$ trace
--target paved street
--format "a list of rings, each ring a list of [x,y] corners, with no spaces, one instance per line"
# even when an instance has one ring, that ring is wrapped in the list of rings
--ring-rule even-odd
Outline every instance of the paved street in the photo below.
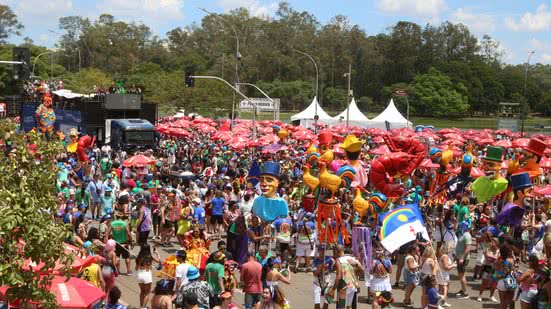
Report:
[[[300,273],[296,274],[292,274],[291,280],[293,284],[289,285],[281,284],[287,298],[290,303],[292,308],[299,308],[304,309],[309,308],[313,308],[312,285],[314,279],[311,273]],[[469,291],[470,299],[455,299],[452,295],[448,301],[452,306],[452,308],[499,308],[498,304],[492,303],[489,299],[489,291],[484,292],[483,302],[476,302],[480,280],[477,280],[473,282],[469,282]],[[139,308],[139,288],[135,278],[130,276],[119,276],[117,279],[117,284],[122,291],[122,299],[130,307],[135,308]],[[396,307],[403,307],[401,303],[403,299],[404,290],[400,289],[398,290],[393,290]],[[168,255],[174,253],[178,247],[166,248],[159,247],[158,250],[163,259]],[[415,303],[414,308],[420,308],[421,288],[417,287],[412,298]],[[456,276],[452,274],[450,292],[455,294],[459,289],[459,283]],[[366,304],[367,289],[365,287],[361,292],[360,299],[361,307],[365,308]],[[236,291],[235,303],[241,306],[243,305],[243,296],[240,291]],[[135,256],[138,252],[139,248],[137,246],[133,251]],[[468,273],[468,280],[472,280],[470,277],[472,273]],[[122,266],[122,271],[125,271],[125,266]],[[496,291],[495,297],[499,299]],[[213,245],[210,249],[214,249]],[[330,307],[334,308],[334,304]],[[134,267],[134,262],[131,266]]]

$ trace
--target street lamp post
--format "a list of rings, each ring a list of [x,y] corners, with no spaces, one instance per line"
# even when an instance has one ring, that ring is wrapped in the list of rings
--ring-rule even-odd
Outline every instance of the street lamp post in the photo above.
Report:
[[[277,120],[275,116],[276,112],[276,109],[275,102],[272,98],[268,96],[269,95],[256,85],[251,83],[240,83],[236,84],[239,86],[240,85],[249,86],[253,87],[266,97],[267,99],[271,101],[274,106],[274,120]],[[254,121],[254,117],[253,120]],[[254,126],[254,122],[253,123]]]
[[[227,81],[219,77],[213,76],[189,76],[190,78],[197,79],[212,79],[220,81],[224,83],[231,88],[238,94],[246,100],[252,105],[253,105],[253,116],[256,109],[256,104],[239,90],[237,86],[236,88]],[[256,142],[256,131],[255,120],[253,117],[253,136],[252,140]],[[249,85],[253,85],[251,84],[246,84]]]
[[[55,51],[50,51],[46,52],[40,53],[37,57],[36,56],[33,62],[32,71],[31,76],[34,76],[36,62],[39,58],[40,57],[44,55],[55,53]]]
[[[315,66],[316,74],[316,79],[315,96],[316,100],[318,99],[319,83],[319,72],[318,67],[313,57],[306,53],[295,49],[293,49],[293,51],[299,53],[308,57],[314,65]],[[317,129],[318,112],[317,107],[318,103],[316,102],[315,109],[314,126],[315,126],[314,130],[316,133]]]
[[[347,97],[348,103],[346,117],[346,127],[350,126],[349,125],[349,117],[350,111],[349,109],[351,101],[352,94],[351,93],[351,64],[349,64],[349,68],[348,72],[343,75],[346,77],[348,77],[348,88]]]
[[[526,95],[527,81],[527,77],[529,65],[530,60],[535,51],[531,51],[527,59],[525,66],[525,70],[524,89],[524,101],[522,105],[521,120],[521,136],[525,135],[524,134],[524,120],[526,117],[526,102],[527,100]]]
[[[231,23],[226,19],[219,15],[209,11],[203,8],[200,8],[200,10],[221,20],[227,24],[233,31],[235,35],[236,39],[236,51],[235,55],[236,59],[235,66],[235,86],[239,85],[238,64],[241,59],[241,55],[239,51],[239,45],[240,47],[238,34],[236,30]],[[233,127],[233,123],[235,115],[235,105],[232,101],[232,109],[231,124]],[[236,88],[238,87],[233,87]]]

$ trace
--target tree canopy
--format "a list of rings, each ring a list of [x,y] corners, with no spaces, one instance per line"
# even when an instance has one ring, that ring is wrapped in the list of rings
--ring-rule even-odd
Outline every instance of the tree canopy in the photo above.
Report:
[[[146,100],[170,107],[193,109],[217,109],[230,107],[235,97],[229,92],[216,93],[203,88],[214,87],[214,83],[200,81],[194,89],[182,89],[185,72],[219,76],[231,82],[237,80],[261,85],[270,96],[280,98],[282,110],[298,110],[310,103],[316,79],[315,67],[308,58],[292,50],[299,50],[312,56],[319,68],[320,103],[329,110],[337,111],[346,105],[347,78],[343,76],[352,64],[352,89],[359,102],[371,102],[365,107],[374,112],[385,106],[389,98],[388,87],[398,84],[412,85],[435,75],[431,68],[439,72],[438,79],[450,81],[439,84],[450,94],[464,88],[460,105],[453,104],[453,115],[460,116],[476,113],[486,114],[494,112],[499,102],[527,102],[531,111],[549,115],[548,101],[551,96],[551,65],[530,64],[526,90],[524,91],[524,66],[505,64],[500,43],[486,34],[478,40],[465,25],[448,22],[422,25],[406,21],[397,22],[381,33],[369,35],[360,26],[352,24],[346,16],[337,15],[324,25],[311,13],[294,9],[288,2],[281,2],[273,17],[263,18],[253,16],[245,7],[217,15],[206,15],[200,22],[167,31],[166,36],[158,37],[147,24],[125,22],[105,13],[95,20],[82,16],[68,16],[60,18],[56,53],[38,59],[35,75],[45,78],[62,78],[71,81],[65,86],[81,91],[91,88],[90,81],[104,82],[106,78],[122,82],[128,86],[136,85],[144,88]],[[0,14],[0,38],[19,34],[21,26],[8,7],[4,7],[5,14]],[[0,68],[0,85],[5,93],[16,92],[16,87],[7,68]],[[432,107],[415,106],[411,113],[431,115]],[[26,44],[31,46],[32,61],[44,49],[27,40]],[[7,56],[13,45],[3,44],[0,48],[0,55]],[[236,38],[230,24],[238,34],[240,59],[236,59]],[[422,105],[429,101],[411,97],[411,101]],[[247,95],[260,96],[252,89],[246,88]],[[12,26],[2,28],[3,23]]]

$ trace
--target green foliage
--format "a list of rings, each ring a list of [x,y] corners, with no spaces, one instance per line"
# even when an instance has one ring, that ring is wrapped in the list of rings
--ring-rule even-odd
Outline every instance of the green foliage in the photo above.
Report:
[[[55,308],[55,296],[49,293],[48,284],[51,278],[47,276],[42,276],[37,272],[22,269],[25,261],[30,260],[44,263],[43,272],[53,268],[58,260],[63,264],[70,265],[71,261],[65,254],[62,244],[64,240],[69,234],[65,227],[54,222],[54,216],[57,212],[56,187],[56,174],[55,157],[63,151],[61,144],[56,140],[47,141],[41,134],[31,133],[24,135],[14,133],[15,124],[8,120],[1,120],[0,125],[0,134],[3,146],[0,155],[0,198],[0,239],[2,243],[0,250],[0,285],[12,287],[8,294],[9,299],[17,299],[27,302],[33,300],[39,300],[41,305],[47,308]],[[28,144],[36,144],[36,150],[34,154],[29,150]],[[11,152],[6,151],[5,144],[11,144]]]
[[[83,93],[88,93],[95,92],[95,88],[106,88],[111,85],[113,80],[104,72],[98,69],[94,68],[87,68],[80,71],[81,72],[71,73],[65,76],[65,80],[69,82],[66,84],[66,88],[70,89],[76,92]]]
[[[459,83],[454,85],[448,77],[435,69],[431,68],[428,73],[416,76],[410,90],[412,97],[411,103],[415,110],[424,115],[434,116],[438,117],[454,115],[463,115],[469,108],[467,96],[467,89],[463,84]]]
[[[551,65],[530,65],[525,92],[524,87],[525,66],[521,65],[507,65],[502,62],[504,56],[499,42],[488,36],[478,40],[465,25],[448,22],[422,25],[402,20],[380,33],[369,34],[359,26],[352,23],[346,16],[336,15],[323,24],[311,13],[293,8],[289,2],[281,2],[273,18],[264,19],[254,16],[244,7],[219,15],[205,15],[200,22],[169,30],[163,39],[156,36],[145,23],[127,23],[105,13],[95,20],[80,16],[66,16],[59,19],[59,37],[55,54],[43,56],[37,61],[35,74],[45,78],[68,78],[66,85],[82,92],[90,91],[93,85],[122,80],[127,88],[135,84],[144,88],[145,98],[174,109],[176,105],[211,109],[226,108],[228,99],[223,100],[214,91],[199,100],[195,92],[185,92],[182,87],[183,72],[221,77],[233,84],[238,80],[258,84],[272,96],[281,99],[283,110],[299,110],[311,102],[316,75],[315,67],[307,57],[293,51],[293,48],[310,54],[318,65],[320,102],[332,112],[343,109],[342,90],[347,88],[347,78],[342,76],[352,64],[352,88],[357,98],[366,97],[371,98],[369,110],[377,111],[387,105],[394,85],[411,84],[417,76],[427,73],[432,66],[448,77],[454,85],[461,83],[466,87],[466,96],[470,107],[467,113],[489,115],[495,112],[500,102],[525,101],[532,112],[546,113],[546,99],[551,91]],[[0,66],[0,88],[5,95],[15,93],[21,83],[12,82],[11,66]],[[26,39],[23,45],[31,48],[32,59],[47,50]],[[0,58],[11,59],[11,46],[0,44]],[[236,37],[229,24],[234,27],[239,37],[241,60],[236,60]],[[412,106],[411,114],[424,113],[431,107]],[[405,109],[405,98],[394,98],[401,111]],[[247,88],[248,95],[262,97],[251,89]],[[77,74],[84,70],[95,69],[104,73],[93,71]]]
[[[7,39],[12,35],[21,35],[21,30],[23,29],[23,25],[18,21],[17,17],[8,5],[0,5],[0,43],[6,43],[6,39]]]

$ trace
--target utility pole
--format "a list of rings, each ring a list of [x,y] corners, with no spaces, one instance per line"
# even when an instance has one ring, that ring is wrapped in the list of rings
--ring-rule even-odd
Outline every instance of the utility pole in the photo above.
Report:
[[[347,98],[348,102],[346,120],[346,127],[349,127],[349,119],[350,109],[349,111],[351,100],[352,95],[351,90],[351,64],[349,64],[349,69],[347,74],[346,74],[348,78],[348,85]]]
[[[524,89],[524,102],[522,103],[521,120],[521,137],[525,136],[524,135],[524,121],[526,117],[526,105],[527,99],[526,97],[527,79],[529,64],[531,58],[535,51],[531,51],[526,62],[525,66],[525,70]]]

